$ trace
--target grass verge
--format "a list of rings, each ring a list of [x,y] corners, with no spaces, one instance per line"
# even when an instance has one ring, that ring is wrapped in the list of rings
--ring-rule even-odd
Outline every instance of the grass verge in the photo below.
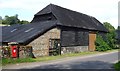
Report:
[[[20,58],[16,59],[8,58],[2,58],[2,66],[4,66],[8,64],[12,64],[21,63],[34,62],[40,62],[47,61],[54,60],[62,58],[69,57],[82,56],[94,54],[105,53],[103,52],[93,51],[95,52],[87,52],[73,53],[66,54],[55,56],[47,56],[35,58]],[[116,50],[111,50],[109,51],[105,51],[107,52],[118,51]]]
[[[78,53],[73,53],[65,54],[56,56],[52,56],[40,57],[33,60],[41,62],[39,61],[45,61],[54,60],[62,58],[69,57],[81,56],[93,54],[99,53],[101,52],[82,52]]]
[[[120,71],[120,60],[118,63],[114,64],[114,67],[116,71]]]
[[[30,62],[34,62],[36,61],[32,58],[23,58],[19,59],[21,58],[16,59],[8,58],[2,58],[2,66],[4,66],[8,64],[14,64],[19,63]]]

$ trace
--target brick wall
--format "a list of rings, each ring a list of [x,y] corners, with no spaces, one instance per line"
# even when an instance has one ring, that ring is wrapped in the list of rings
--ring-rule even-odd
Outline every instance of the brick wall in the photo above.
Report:
[[[35,57],[44,56],[50,55],[49,54],[49,40],[50,38],[55,39],[60,39],[60,30],[56,28],[54,28],[50,30],[45,33],[30,43],[27,45],[32,46],[33,50],[33,53]]]

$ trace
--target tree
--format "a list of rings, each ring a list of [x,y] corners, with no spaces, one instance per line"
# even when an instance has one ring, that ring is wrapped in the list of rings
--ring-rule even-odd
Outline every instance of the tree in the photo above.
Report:
[[[110,23],[106,22],[103,23],[103,24],[106,28],[107,29],[109,30],[107,31],[114,31],[115,29]]]
[[[9,25],[16,24],[17,24],[21,21],[18,19],[18,15],[17,14],[14,16],[10,16],[10,17],[6,15],[5,18],[4,18],[2,23],[5,24]]]
[[[17,14],[13,16],[8,16],[7,14],[3,20],[2,19],[2,24],[8,25],[19,24],[28,24],[29,22],[25,20],[20,21],[20,19],[18,19],[18,14]]]
[[[99,51],[105,51],[116,48],[115,44],[116,42],[116,37],[115,39],[116,35],[115,28],[109,23],[108,22],[104,22],[104,24],[103,24],[106,28],[106,30],[107,28],[109,32],[106,34],[106,38],[105,39],[101,38],[103,37],[97,34],[96,40],[95,45],[96,43],[96,50]]]
[[[96,39],[95,43],[96,47],[96,51],[106,51],[111,49],[107,43],[103,40],[102,35],[101,37],[98,33]]]
[[[106,22],[104,22],[104,26],[108,29],[109,33],[107,33],[105,41],[109,46],[111,48],[117,48],[115,47],[116,39],[116,34],[115,29],[110,23]]]
[[[19,22],[21,23],[19,24],[28,24],[29,22],[25,20],[23,20]]]

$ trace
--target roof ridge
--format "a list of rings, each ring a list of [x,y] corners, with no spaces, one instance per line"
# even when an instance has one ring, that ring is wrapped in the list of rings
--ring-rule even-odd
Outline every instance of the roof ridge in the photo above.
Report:
[[[58,7],[62,9],[68,10],[69,11],[74,12],[85,15],[90,17],[94,17],[93,16],[86,14],[84,14],[84,13],[73,10],[72,10],[68,8],[67,8],[57,5],[51,3],[47,6],[51,5],[52,7],[55,6],[53,7]]]
[[[76,26],[81,28],[85,28],[85,27],[89,29],[93,28],[91,29],[95,30],[96,30],[96,29],[100,31],[100,30],[104,31],[106,29],[99,29],[102,28],[103,25],[101,25],[99,24],[103,24],[94,17],[80,12],[74,11],[70,9],[65,8],[51,3],[50,4],[36,14],[36,15],[40,15],[47,14],[51,13],[55,16],[59,23],[56,24],[58,25],[62,25],[67,26],[65,25],[69,26],[76,27]],[[99,26],[100,28],[97,27],[97,25],[99,25]],[[98,24],[96,24],[97,22]]]

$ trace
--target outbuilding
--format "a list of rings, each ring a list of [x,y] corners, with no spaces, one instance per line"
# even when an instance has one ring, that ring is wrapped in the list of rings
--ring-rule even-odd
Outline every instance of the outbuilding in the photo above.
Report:
[[[27,45],[32,46],[33,50],[33,53],[35,57],[50,55],[50,49],[54,49],[54,48],[58,49],[59,54],[69,53],[74,52],[91,51],[94,51],[95,49],[96,32],[97,33],[104,34],[108,32],[106,28],[104,27],[102,23],[101,23],[95,18],[91,16],[81,13],[64,8],[53,4],[49,4],[49,5],[34,15],[34,17],[30,24],[22,25],[14,25],[6,27],[4,25],[3,29],[2,40],[3,45],[7,45],[8,42],[16,42],[20,44],[21,45]]]

